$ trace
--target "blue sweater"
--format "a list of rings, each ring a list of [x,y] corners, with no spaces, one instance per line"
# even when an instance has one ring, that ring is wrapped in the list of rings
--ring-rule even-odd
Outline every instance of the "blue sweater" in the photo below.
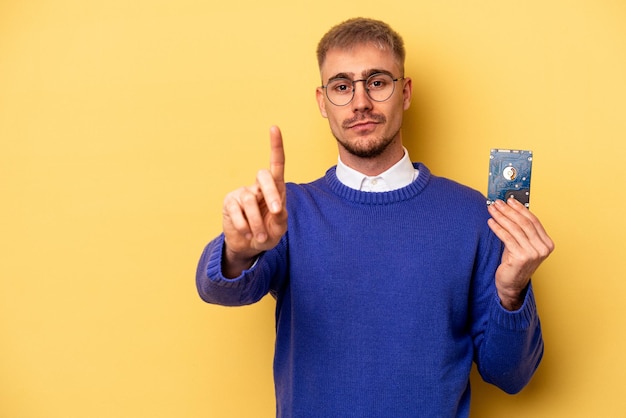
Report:
[[[469,375],[474,360],[483,379],[512,394],[522,389],[531,378],[543,355],[543,342],[531,286],[521,309],[512,313],[503,309],[496,294],[494,275],[501,258],[502,244],[487,226],[486,200],[479,192],[432,174],[425,165],[415,164],[420,173],[416,180],[405,188],[380,194],[352,190],[339,182],[332,167],[323,177],[309,184],[287,184],[288,230],[275,248],[262,254],[255,266],[234,280],[225,279],[220,271],[224,237],[216,237],[205,249],[198,264],[197,289],[206,302],[232,306],[254,303],[270,292],[276,299],[276,338],[274,370],[278,417],[468,417],[470,394]]]

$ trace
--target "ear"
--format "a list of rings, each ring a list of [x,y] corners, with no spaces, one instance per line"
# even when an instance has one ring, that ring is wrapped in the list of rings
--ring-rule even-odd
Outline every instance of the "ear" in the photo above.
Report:
[[[325,118],[329,117],[328,116],[326,110],[326,106],[325,95],[323,89],[324,88],[318,87],[316,90],[316,98],[321,115]]]
[[[412,93],[412,80],[410,77],[406,77],[403,81],[403,99],[404,107],[403,105],[404,110],[410,109],[409,108],[411,103]]]

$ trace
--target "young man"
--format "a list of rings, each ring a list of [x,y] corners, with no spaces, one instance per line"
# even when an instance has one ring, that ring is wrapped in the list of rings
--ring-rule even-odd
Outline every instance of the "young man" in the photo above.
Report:
[[[277,331],[274,367],[278,417],[467,417],[470,400],[469,375],[473,360],[484,379],[511,394],[523,389],[536,369],[543,354],[543,342],[530,277],[555,246],[535,216],[517,201],[497,202],[487,208],[482,194],[434,174],[422,163],[412,163],[402,143],[402,118],[411,101],[412,81],[404,75],[404,49],[401,37],[383,22],[361,18],[347,21],[331,29],[318,44],[318,60],[323,85],[316,90],[319,107],[338,143],[339,163],[311,184],[284,184],[285,159],[280,131],[274,126],[270,132],[271,153],[269,170],[258,171],[256,183],[227,194],[223,206],[223,233],[208,244],[198,264],[197,289],[206,302],[227,305],[242,305],[256,302],[269,293],[276,298]]]

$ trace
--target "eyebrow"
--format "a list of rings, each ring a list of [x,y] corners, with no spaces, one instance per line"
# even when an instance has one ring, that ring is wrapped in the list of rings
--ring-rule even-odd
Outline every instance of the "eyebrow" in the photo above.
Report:
[[[382,69],[372,68],[374,69],[370,69],[362,71],[361,75],[363,79],[367,79],[369,77],[374,74],[387,74],[393,78],[394,76],[390,71]],[[336,74],[328,79],[329,82],[336,79],[346,79],[353,80],[354,73],[345,73],[341,72]]]

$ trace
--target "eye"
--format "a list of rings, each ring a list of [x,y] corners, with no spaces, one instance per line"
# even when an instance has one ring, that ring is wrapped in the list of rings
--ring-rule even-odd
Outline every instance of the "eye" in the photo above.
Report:
[[[375,74],[368,79],[368,88],[371,90],[380,90],[386,88],[392,81],[390,77],[386,75],[382,74]]]
[[[339,94],[350,93],[352,90],[352,82],[347,79],[335,79],[328,83],[327,89],[335,93]]]

